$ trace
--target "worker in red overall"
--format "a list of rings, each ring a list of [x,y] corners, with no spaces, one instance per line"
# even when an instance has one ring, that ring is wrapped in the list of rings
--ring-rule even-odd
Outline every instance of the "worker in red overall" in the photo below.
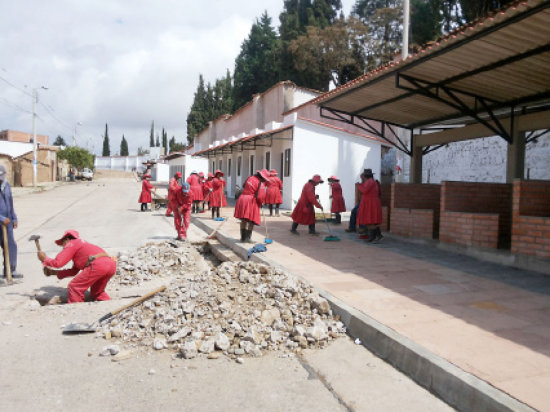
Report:
[[[198,177],[199,175],[199,182],[201,187],[202,199],[202,209],[198,212],[203,213],[204,213],[204,198],[206,195],[204,186],[205,184],[205,176],[203,172],[199,172]]]
[[[358,186],[361,193],[361,200],[358,211],[357,218],[357,224],[360,226],[367,226],[367,242],[377,241],[383,238],[379,225],[382,223],[382,210],[380,196],[380,186],[378,181],[374,179],[373,173],[371,169],[365,169],[363,173],[365,180]]]
[[[260,207],[264,204],[266,191],[265,183],[270,181],[270,173],[265,169],[258,171],[247,179],[244,184],[242,191],[237,201],[233,216],[241,220],[240,226],[241,242],[250,242],[254,225],[261,225]]]
[[[309,234],[314,235],[320,234],[315,229],[315,217],[314,206],[322,210],[323,210],[323,206],[319,203],[315,194],[315,187],[319,184],[323,183],[323,181],[319,175],[315,175],[304,185],[301,196],[291,215],[293,221],[291,229],[291,233],[298,235],[297,229],[298,225],[309,225]]]
[[[173,201],[174,191],[178,189],[179,187],[179,179],[181,179],[182,175],[180,172],[176,172],[174,176],[170,179],[169,183],[168,194],[168,205],[167,210],[165,216],[169,217],[174,209],[173,205]]]
[[[276,216],[280,216],[279,212],[279,208],[282,203],[282,192],[283,184],[281,180],[278,176],[277,170],[273,169],[270,172],[270,179],[267,183],[267,188],[265,204],[269,205],[270,216],[273,216],[273,205],[275,205],[276,211]]]
[[[141,212],[149,210],[147,204],[152,202],[151,190],[156,190],[156,188],[150,183],[148,179],[152,178],[150,174],[147,173],[143,175],[142,191],[138,200],[138,203],[141,203]]]
[[[68,303],[84,302],[84,292],[90,287],[91,299],[101,301],[111,300],[109,296],[105,291],[105,288],[110,279],[116,272],[116,262],[101,248],[97,246],[86,242],[79,238],[78,232],[74,230],[67,230],[60,239],[55,241],[56,244],[64,248],[54,259],[48,258],[44,252],[38,251],[38,258],[42,263],[44,267],[44,273],[48,276],[56,275],[59,280],[68,277],[75,277],[68,283]],[[60,268],[66,265],[71,259],[73,262],[73,267],[69,269],[59,270],[53,270],[50,268]]]
[[[203,202],[202,209],[204,212],[205,208],[205,203],[208,203],[208,207],[210,211],[211,206],[210,205],[210,201],[212,185],[212,181],[214,177],[212,173],[208,171],[207,180],[204,182],[203,187]]]
[[[190,191],[193,203],[192,204],[192,208],[191,213],[198,213],[200,206],[199,206],[203,199],[203,195],[202,188],[200,182],[200,178],[197,172],[193,171],[187,179],[186,181],[190,186]]]
[[[175,217],[174,221],[177,234],[177,240],[185,241],[187,237],[187,231],[190,223],[192,206],[193,201],[192,200],[191,188],[189,183],[183,183],[175,193],[175,197],[174,204],[175,208],[174,210],[177,214],[178,218]]]
[[[327,179],[331,188],[331,193],[330,198],[332,199],[331,212],[335,214],[335,224],[341,224],[341,213],[346,211],[346,207],[342,192],[342,189],[339,180],[336,176],[332,176]]]
[[[210,198],[209,196],[211,211],[212,209],[212,219],[214,219],[214,215],[219,218],[220,216],[220,208],[227,205],[226,200],[224,204],[225,197],[223,193],[225,184],[225,180],[223,180],[224,173],[220,170],[216,170],[212,182],[212,189],[210,189]]]

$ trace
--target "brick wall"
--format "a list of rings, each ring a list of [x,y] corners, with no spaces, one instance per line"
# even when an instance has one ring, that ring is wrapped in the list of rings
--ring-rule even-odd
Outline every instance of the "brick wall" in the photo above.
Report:
[[[381,227],[380,225],[381,230],[388,231],[389,229],[389,207],[385,206],[382,206],[382,222]]]
[[[441,185],[435,184],[411,184],[393,183],[391,186],[391,207],[389,219],[390,223],[390,231],[399,235],[426,238],[438,238],[439,230],[440,196]],[[392,216],[397,212],[399,216]]]
[[[490,248],[498,248],[499,220],[499,214],[458,212],[442,211],[440,225],[440,241],[450,243],[454,243],[463,245]]]
[[[0,140],[12,141],[17,142],[31,142],[33,138],[33,133],[28,133],[20,132],[12,130],[4,130],[0,132]],[[37,134],[37,142],[43,144],[47,145],[49,141],[49,136]]]
[[[447,181],[442,183],[441,196],[441,220],[440,237],[441,239],[443,228],[443,212],[462,212],[472,214],[498,214],[498,248],[509,248],[511,241],[512,211],[512,184],[487,183],[465,182],[455,182]],[[445,226],[445,230],[450,230],[451,226]],[[445,236],[453,236],[452,233],[446,233]]]
[[[391,203],[392,184],[382,184],[380,185],[381,193],[381,202],[382,206],[385,206],[390,207]]]
[[[390,227],[392,233],[402,236],[418,238],[433,239],[434,223],[434,210],[428,209],[416,209],[396,208],[392,210],[390,218],[391,222]]]
[[[512,237],[512,253],[517,253],[531,255],[543,258],[550,259],[550,181],[526,181],[516,180],[514,183],[513,220]]]

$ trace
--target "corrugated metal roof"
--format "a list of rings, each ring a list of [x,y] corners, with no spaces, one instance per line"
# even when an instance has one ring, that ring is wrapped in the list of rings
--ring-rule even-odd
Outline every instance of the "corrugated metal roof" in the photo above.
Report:
[[[324,108],[411,128],[418,127],[510,107],[521,107],[537,104],[550,104],[550,0],[531,0],[515,3],[489,17],[462,28],[436,43],[408,58],[377,69],[317,98],[315,102]]]

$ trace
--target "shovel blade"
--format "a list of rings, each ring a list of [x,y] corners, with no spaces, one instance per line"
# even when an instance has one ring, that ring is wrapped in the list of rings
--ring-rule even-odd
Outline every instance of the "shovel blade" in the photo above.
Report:
[[[71,323],[64,328],[62,332],[64,334],[74,334],[87,333],[91,333],[95,332],[97,328],[95,324],[81,323]]]

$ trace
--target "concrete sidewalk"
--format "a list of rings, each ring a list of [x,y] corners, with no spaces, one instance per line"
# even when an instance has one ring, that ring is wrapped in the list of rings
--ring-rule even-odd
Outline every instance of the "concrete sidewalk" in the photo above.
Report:
[[[357,235],[344,233],[345,224],[338,226],[330,225],[341,242],[324,242],[323,238],[327,233],[325,223],[319,223],[317,229],[323,232],[321,236],[307,235],[307,227],[300,226],[300,236],[292,235],[289,231],[291,220],[287,217],[268,217],[269,237],[275,241],[264,255],[294,273],[308,280],[318,287],[414,343],[535,409],[550,411],[550,277],[486,262],[434,248],[387,238],[377,245],[371,245],[359,240]],[[221,215],[231,217],[220,229],[222,236],[239,240],[239,227],[232,208],[225,208]],[[194,215],[195,223],[215,229],[220,223],[211,221],[209,213]],[[264,227],[257,227],[253,238],[256,243],[262,242],[265,236]]]

